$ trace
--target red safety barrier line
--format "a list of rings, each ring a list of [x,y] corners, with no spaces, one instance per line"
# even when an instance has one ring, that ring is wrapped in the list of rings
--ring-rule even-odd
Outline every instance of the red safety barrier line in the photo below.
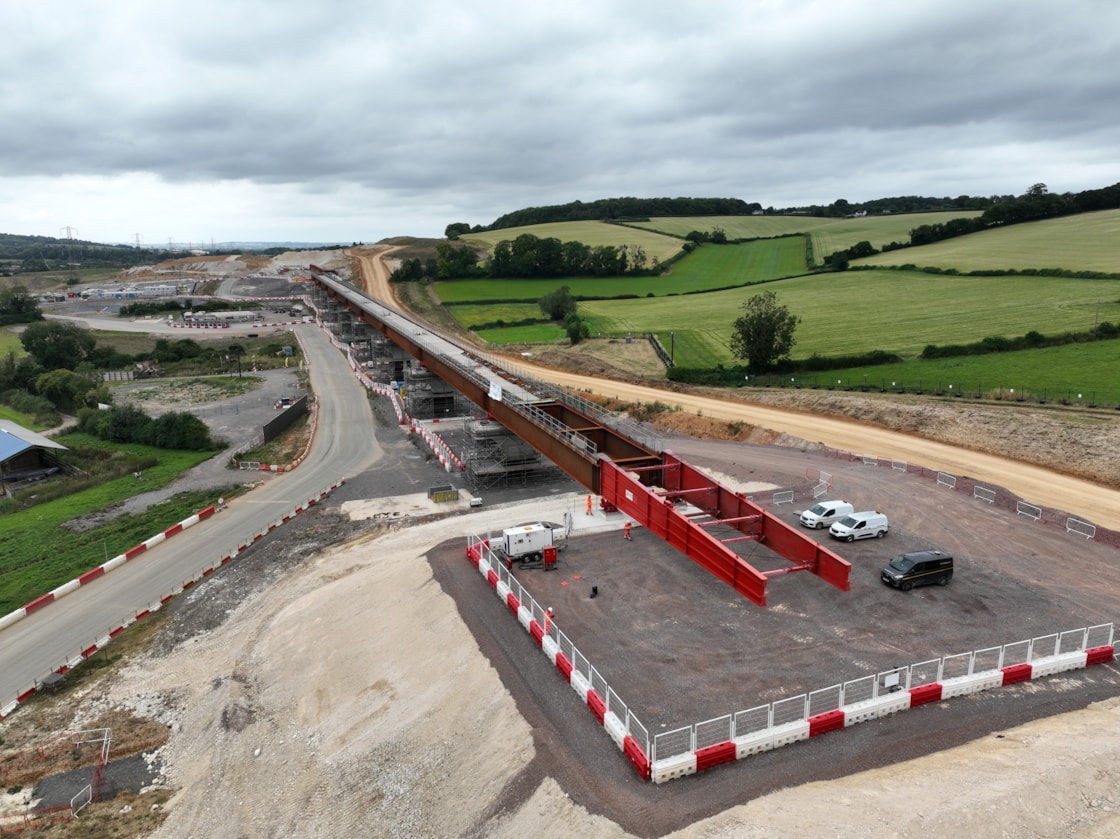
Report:
[[[515,614],[518,612],[520,605],[519,599],[511,591],[507,596],[506,600],[508,608]]]
[[[124,631],[125,627],[123,626],[118,626],[118,627],[110,631],[109,636],[110,638],[114,638],[122,632]]]
[[[54,593],[47,593],[32,601],[24,607],[25,612],[29,614],[54,601]]]
[[[587,694],[587,705],[598,721],[601,726],[604,722],[606,710],[606,705],[605,701],[599,693],[592,688]]]
[[[913,708],[925,704],[940,701],[942,694],[942,685],[939,683],[933,683],[909,689],[911,696],[910,708]]]
[[[623,750],[624,754],[638,772],[640,776],[644,780],[650,780],[651,776],[651,763],[648,756],[634,738],[629,735],[625,735],[623,743]]]
[[[164,537],[170,537],[175,535],[183,530],[183,526],[182,521],[172,527],[165,530],[164,533]]]
[[[94,644],[82,651],[81,656],[86,659],[99,649],[96,644]]]
[[[829,732],[843,728],[845,720],[845,716],[842,710],[838,709],[810,717],[808,721],[810,725],[810,737],[814,737]]]
[[[721,743],[695,750],[697,772],[736,760],[736,744],[732,741],[726,741]]]
[[[18,695],[16,701],[21,704],[25,701],[32,695],[35,693],[36,689],[34,687]]]
[[[496,590],[499,579],[495,571],[494,572],[492,569],[487,571],[487,581],[491,588]]]
[[[1114,646],[1109,645],[1091,648],[1086,650],[1087,661],[1086,666],[1096,665],[1097,664],[1108,663],[1114,660],[1115,654]]]
[[[79,585],[84,585],[104,574],[105,570],[103,566],[99,566],[86,572],[78,577]]]
[[[531,636],[538,645],[543,645],[544,629],[542,625],[535,620],[531,620],[529,628],[529,632]]]
[[[146,617],[150,614],[150,610],[146,609],[136,615],[136,620],[140,620]]]
[[[130,560],[142,553],[147,549],[147,545],[141,544],[126,551],[124,555],[126,560]]]
[[[573,666],[572,662],[564,653],[558,652],[556,656],[555,667],[569,684],[570,683]]]
[[[1033,676],[1033,670],[1029,662],[1002,668],[1003,676],[1003,680],[1002,685],[1005,686],[1031,680]]]

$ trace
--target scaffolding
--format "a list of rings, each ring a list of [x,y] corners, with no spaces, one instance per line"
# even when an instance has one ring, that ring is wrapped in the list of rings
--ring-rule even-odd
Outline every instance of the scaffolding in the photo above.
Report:
[[[463,459],[468,483],[474,491],[505,486],[523,486],[533,482],[551,479],[559,476],[559,469],[534,448],[518,438],[503,426],[493,420],[483,419],[466,423],[466,440]]]
[[[429,369],[417,361],[413,361],[404,368],[404,396],[408,412],[413,418],[422,420],[453,417],[469,414],[474,406],[465,397],[441,379]]]

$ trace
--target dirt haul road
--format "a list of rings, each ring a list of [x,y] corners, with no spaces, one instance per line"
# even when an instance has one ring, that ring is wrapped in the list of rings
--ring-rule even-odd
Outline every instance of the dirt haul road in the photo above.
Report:
[[[532,364],[521,358],[509,360],[514,368],[522,368],[532,376],[576,390],[616,398],[629,402],[659,402],[706,417],[757,426],[839,450],[902,461],[1004,487],[1034,505],[1052,507],[1110,529],[1120,530],[1120,493],[1091,482],[1068,476],[1024,462],[936,442],[853,421],[786,408],[777,408],[749,402],[725,400],[613,380],[606,380]],[[383,258],[394,249],[377,252],[352,251],[359,261],[366,291],[375,297],[396,304]]]

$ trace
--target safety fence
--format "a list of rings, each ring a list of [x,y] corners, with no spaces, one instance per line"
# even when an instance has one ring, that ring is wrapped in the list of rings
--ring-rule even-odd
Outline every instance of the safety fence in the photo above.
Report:
[[[1027,502],[1005,488],[988,486],[966,476],[959,476],[902,461],[880,458],[870,455],[859,455],[836,449],[824,449],[823,454],[829,458],[887,468],[934,481],[939,485],[968,495],[987,504],[1013,512],[1018,515],[1043,524],[1064,529],[1069,533],[1116,548],[1120,548],[1120,532],[1095,525],[1077,518],[1063,511]]]
[[[651,780],[660,783],[846,727],[931,703],[1114,660],[1114,625],[1109,623],[911,664],[655,735],[651,755]]]
[[[507,564],[491,549],[489,540],[470,534],[467,541],[466,556],[549,659],[555,668],[586,705],[616,745],[645,780],[650,779],[649,732],[610,686],[602,675],[576,647],[570,637],[557,626],[550,610],[541,607],[516,579]]]
[[[447,472],[460,471],[465,471],[465,466],[462,460],[453,452],[451,448],[430,425],[439,423],[438,418],[428,423],[413,419],[411,430],[422,438]]]

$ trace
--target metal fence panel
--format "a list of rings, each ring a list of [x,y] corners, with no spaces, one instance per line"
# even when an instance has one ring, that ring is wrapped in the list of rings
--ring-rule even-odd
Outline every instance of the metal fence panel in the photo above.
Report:
[[[969,675],[972,669],[972,653],[964,653],[950,656],[946,656],[943,660],[942,671],[942,678],[946,679]]]
[[[734,714],[734,727],[733,732],[735,737],[740,737],[767,729],[771,724],[771,705],[766,705],[740,711]]]
[[[866,676],[861,678],[844,683],[842,690],[842,704],[848,705],[874,698],[876,689],[876,676]]]
[[[621,699],[613,689],[608,687],[608,691],[606,696],[607,710],[611,712],[620,719],[625,721],[628,713],[628,707]]]
[[[1087,634],[1086,647],[1091,648],[1113,644],[1113,623],[1108,623],[1087,628]]]
[[[939,681],[941,673],[941,659],[936,659],[910,665],[910,678],[909,687],[913,688],[918,686],[935,683]]]
[[[1031,642],[1027,640],[1004,645],[1003,650],[1003,656],[1001,666],[1006,667],[1029,662],[1030,658]]]
[[[808,696],[807,713],[809,717],[836,710],[841,707],[841,698],[842,686],[838,684],[811,692]]]
[[[973,673],[978,673],[997,670],[1001,667],[1001,659],[1002,647],[994,647],[976,651],[973,655]]]
[[[693,733],[692,725],[675,730],[657,734],[654,740],[653,760],[661,760],[690,752],[692,751]]]
[[[608,688],[606,681],[596,668],[592,667],[591,680],[591,688],[605,700]]]
[[[650,751],[649,732],[634,714],[629,713],[626,720],[627,726],[627,732],[637,743],[642,749],[645,754],[649,757]]]
[[[1030,643],[1030,659],[1033,660],[1044,657],[1055,655],[1058,651],[1058,634],[1051,634],[1033,639]]]
[[[801,695],[773,702],[773,710],[772,725],[777,726],[806,719],[807,696],[803,694]]]
[[[729,714],[721,717],[695,724],[695,748],[699,749],[732,740],[732,715]]]
[[[1076,630],[1072,630],[1061,633],[1058,640],[1057,653],[1067,653],[1080,651],[1085,649],[1084,643],[1086,635],[1086,629],[1080,629]]]

